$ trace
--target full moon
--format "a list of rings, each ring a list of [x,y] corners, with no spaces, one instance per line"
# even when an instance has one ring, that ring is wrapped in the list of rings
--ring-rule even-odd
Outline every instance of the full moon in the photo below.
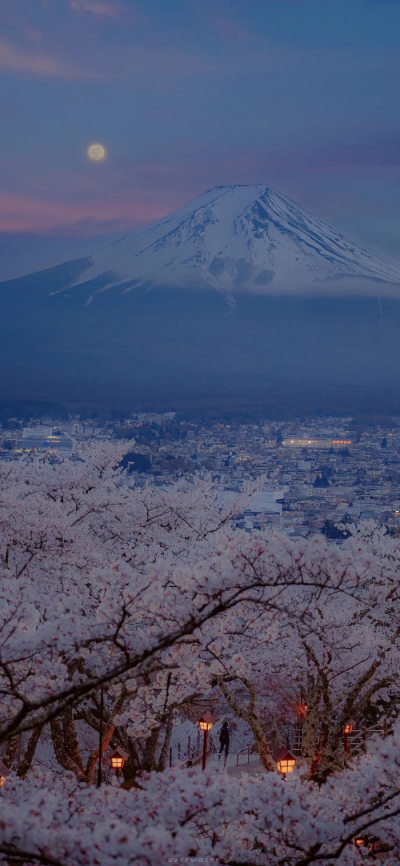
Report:
[[[104,159],[106,155],[106,150],[104,146],[98,143],[93,143],[95,144],[90,145],[87,151],[89,158],[93,161],[100,161]]]

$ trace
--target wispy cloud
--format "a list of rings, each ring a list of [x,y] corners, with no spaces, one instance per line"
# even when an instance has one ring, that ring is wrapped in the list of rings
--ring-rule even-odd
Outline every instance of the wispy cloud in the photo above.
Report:
[[[0,194],[0,232],[55,233],[82,236],[121,231],[156,220],[167,213],[168,209],[155,202],[113,201],[96,201],[72,204],[51,202],[9,194]]]
[[[209,27],[230,49],[230,54],[224,56],[224,63],[236,65],[241,62],[250,68],[256,65],[267,65],[281,63],[294,55],[289,50],[281,47],[275,47],[261,34],[249,29],[231,17],[211,13],[206,19]]]
[[[117,18],[121,11],[121,4],[112,0],[69,0],[69,5],[72,10],[80,12],[87,12],[92,13],[98,17]]]
[[[28,50],[23,47],[17,46],[6,39],[0,37],[0,70],[23,73],[38,76],[47,76],[68,79],[90,79],[95,80],[101,77],[96,73],[59,58],[53,57],[42,52]]]

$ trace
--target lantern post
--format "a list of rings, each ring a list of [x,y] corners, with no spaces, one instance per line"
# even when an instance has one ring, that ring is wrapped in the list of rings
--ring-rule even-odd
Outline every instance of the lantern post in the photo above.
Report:
[[[125,763],[129,756],[125,750],[118,746],[110,755],[110,763],[111,767],[115,770],[117,778],[119,778],[121,770],[122,770]]]
[[[351,720],[345,725],[344,730],[344,752],[346,755],[350,754],[350,740],[349,738],[353,730],[353,726],[354,724],[352,720]]]
[[[10,769],[6,767],[2,761],[0,759],[0,788],[1,786],[2,788],[5,783],[7,776],[10,775]]]
[[[98,768],[97,787],[100,788],[102,781],[102,762],[103,740],[103,726],[104,704],[104,690],[101,686],[100,693],[100,714],[99,737],[99,747]]]
[[[277,766],[278,772],[285,778],[287,774],[293,772],[296,764],[296,760],[292,753],[285,747],[282,747],[273,753],[272,757],[275,762]]]
[[[206,768],[207,757],[208,743],[208,732],[212,729],[213,725],[216,720],[208,711],[197,721],[197,723],[201,731],[202,730],[204,734],[203,747],[202,770],[204,771]]]

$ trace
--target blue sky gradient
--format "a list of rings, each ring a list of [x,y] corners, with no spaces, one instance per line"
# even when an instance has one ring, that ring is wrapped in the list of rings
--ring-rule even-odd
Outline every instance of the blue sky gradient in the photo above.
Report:
[[[0,147],[0,278],[5,279],[91,251],[114,235],[157,219],[216,184],[266,182],[360,239],[400,254],[400,0],[133,0],[0,0],[0,109],[3,123]],[[107,146],[108,159],[100,164],[89,163],[85,149],[95,140]]]

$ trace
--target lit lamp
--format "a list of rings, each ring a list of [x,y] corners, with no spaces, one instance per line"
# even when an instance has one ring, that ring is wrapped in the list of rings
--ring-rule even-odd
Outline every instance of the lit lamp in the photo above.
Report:
[[[122,769],[125,763],[129,756],[122,748],[118,747],[110,754],[110,762],[111,766],[116,772],[117,779],[119,777]]]
[[[391,850],[391,846],[381,842],[380,838],[370,835],[355,837],[353,841],[354,846],[359,848],[363,847],[367,847],[369,852],[370,853],[378,855],[387,853]],[[382,859],[379,856],[378,859]],[[376,857],[373,858],[375,861]]]
[[[349,754],[350,752],[350,742],[349,738],[353,730],[354,722],[351,720],[345,725],[344,730],[344,750],[345,754]]]
[[[0,787],[4,787],[3,786],[6,780],[6,778],[10,773],[11,771],[4,765],[2,761],[0,761]]]
[[[208,711],[197,721],[199,727],[204,733],[203,749],[202,770],[204,771],[206,768],[207,753],[208,745],[208,732],[212,729],[213,725],[216,720]]]
[[[296,717],[299,722],[303,722],[306,717],[307,713],[307,705],[304,701],[297,704],[296,703],[295,709]]]
[[[288,773],[292,773],[294,770],[296,762],[296,759],[288,749],[284,747],[280,747],[272,756],[277,766],[278,772],[284,776]]]

